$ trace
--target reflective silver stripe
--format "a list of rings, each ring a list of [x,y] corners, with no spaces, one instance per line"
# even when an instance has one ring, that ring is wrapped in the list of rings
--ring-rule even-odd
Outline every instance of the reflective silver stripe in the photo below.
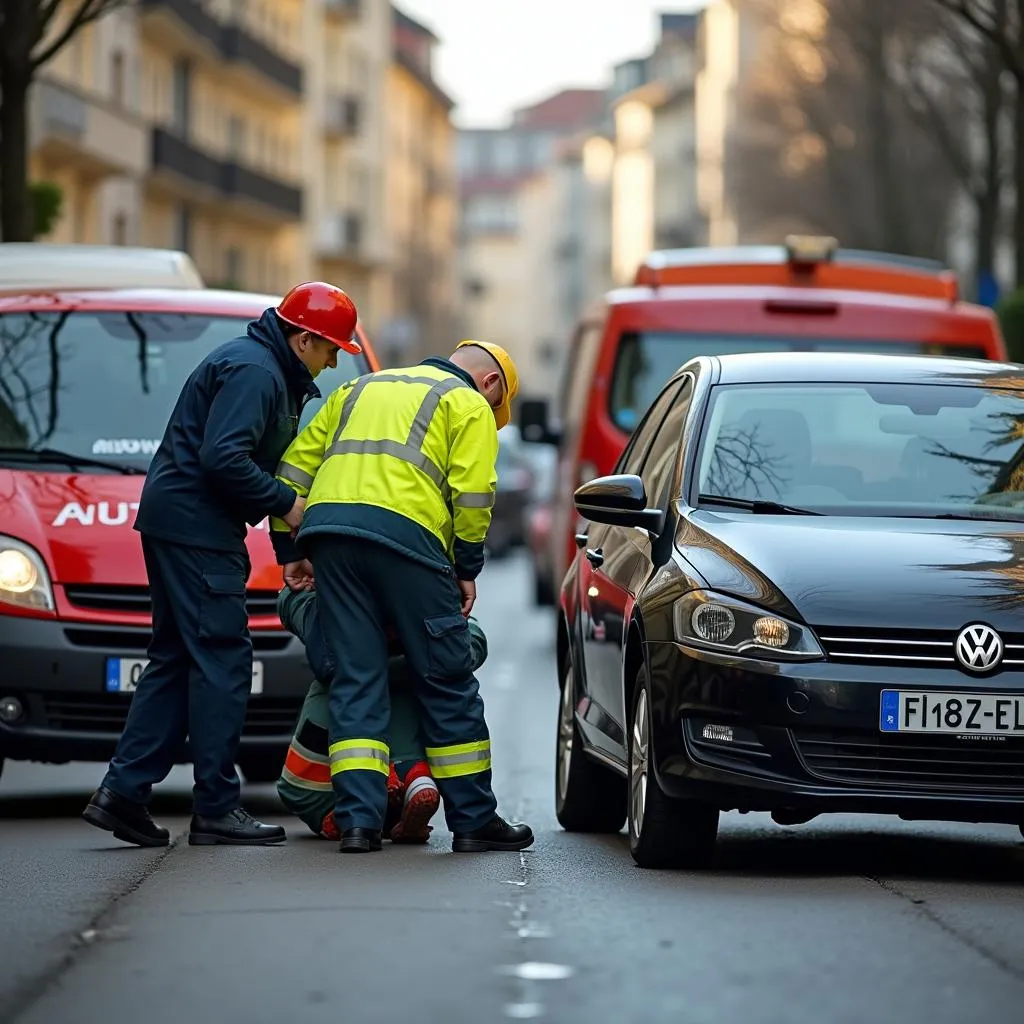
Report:
[[[347,747],[330,754],[330,764],[335,764],[362,758],[375,760],[386,766],[389,764],[389,757],[387,752],[373,747]]]
[[[314,477],[308,473],[288,463],[282,462],[278,465],[276,476],[289,481],[307,489],[311,488],[314,482]]]
[[[391,440],[346,440],[337,442],[326,451],[325,457],[347,454],[374,455],[387,454],[411,464],[428,476],[439,488],[443,488],[445,481],[443,473],[424,452],[400,442]]]
[[[413,420],[407,441],[408,445],[417,448],[421,448],[425,440],[430,424],[444,394],[460,387],[466,387],[465,382],[458,378],[448,378],[443,380],[435,382],[422,401]]]
[[[458,495],[454,501],[454,505],[466,508],[477,508],[484,509],[493,507],[495,500],[495,494],[492,492],[465,492]]]
[[[441,379],[404,375],[380,373],[358,379],[346,401],[333,442],[325,453],[325,458],[341,454],[379,455],[386,454],[411,464],[429,477],[442,492],[447,502],[451,493],[444,472],[422,450],[427,432],[443,395],[457,388],[470,386],[459,378],[452,377]],[[368,382],[426,383],[431,385],[413,419],[407,441],[403,442],[388,439],[376,440],[341,440],[341,435],[357,399]]]
[[[475,762],[488,759],[491,753],[488,745],[487,749],[462,752],[457,754],[443,755],[428,755],[428,762],[431,767],[444,767]]]

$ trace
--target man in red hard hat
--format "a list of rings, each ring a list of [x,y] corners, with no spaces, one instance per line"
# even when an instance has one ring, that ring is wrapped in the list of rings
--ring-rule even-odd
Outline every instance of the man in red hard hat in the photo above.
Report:
[[[167,846],[170,833],[153,822],[147,808],[152,786],[165,778],[188,738],[196,777],[189,844],[263,845],[285,841],[285,829],[258,822],[239,805],[240,785],[234,765],[251,683],[253,657],[245,598],[250,566],[246,546],[247,527],[274,516],[298,528],[305,502],[274,476],[280,459],[296,435],[302,409],[309,399],[321,397],[313,379],[326,368],[336,366],[338,348],[358,354],[356,305],[341,289],[318,281],[297,285],[239,336],[208,353],[184,384],[146,478],[134,528],[140,532],[152,602],[152,633],[147,666],[138,683],[123,734],[103,782],[83,813],[85,821],[139,846]]]

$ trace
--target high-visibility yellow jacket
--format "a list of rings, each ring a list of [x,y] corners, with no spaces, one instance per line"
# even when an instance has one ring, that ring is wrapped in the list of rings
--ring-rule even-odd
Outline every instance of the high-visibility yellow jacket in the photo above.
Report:
[[[484,564],[483,546],[489,528],[496,487],[497,431],[493,412],[466,372],[446,360],[431,359],[415,366],[367,374],[336,389],[285,452],[276,476],[307,499],[302,526],[295,540],[299,546],[314,533],[341,532],[380,541],[431,564],[453,565],[459,579],[473,580]],[[282,519],[270,520],[280,558],[289,529]]]

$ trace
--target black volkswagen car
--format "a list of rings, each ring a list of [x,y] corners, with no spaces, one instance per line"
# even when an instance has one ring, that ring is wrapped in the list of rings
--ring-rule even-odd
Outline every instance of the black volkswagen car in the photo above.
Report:
[[[798,824],[826,812],[887,813],[910,819],[1024,824],[1024,366],[954,359],[833,354],[769,354],[695,359],[678,370],[639,423],[611,476],[592,480],[575,491],[576,507],[589,525],[562,586],[558,647],[561,693],[557,743],[556,811],[567,830],[615,833],[627,822],[631,854],[642,867],[705,866],[712,858],[721,810],[770,812],[779,823]]]

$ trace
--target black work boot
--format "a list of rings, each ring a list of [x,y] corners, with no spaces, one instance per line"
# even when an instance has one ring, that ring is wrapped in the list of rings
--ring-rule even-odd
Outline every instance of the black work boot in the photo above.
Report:
[[[339,851],[343,853],[355,853],[374,852],[382,850],[382,831],[363,828],[351,828],[342,831],[339,847]]]
[[[519,851],[529,847],[534,841],[534,834],[528,825],[520,823],[508,823],[497,814],[486,826],[472,832],[454,833],[452,847],[455,852]]]
[[[239,807],[218,818],[210,818],[195,814],[192,818],[188,840],[190,845],[270,845],[284,842],[287,837],[284,827],[265,824],[257,820],[245,810]]]
[[[95,827],[112,832],[115,838],[143,847],[161,847],[169,845],[169,831],[155,824],[145,805],[132,802],[101,786],[93,795],[82,814],[83,819]]]

